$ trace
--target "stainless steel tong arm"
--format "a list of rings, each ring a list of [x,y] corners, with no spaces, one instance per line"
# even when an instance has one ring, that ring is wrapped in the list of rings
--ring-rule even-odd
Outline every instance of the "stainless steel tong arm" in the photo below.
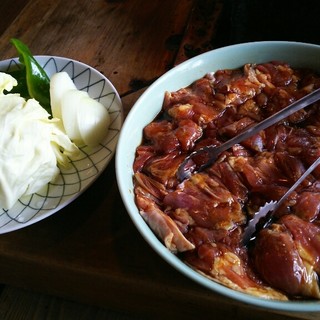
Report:
[[[187,178],[192,173],[185,169],[185,168],[190,159],[198,155],[206,153],[209,155],[209,160],[204,164],[200,166],[197,171],[200,171],[211,165],[221,153],[227,150],[234,145],[239,143],[243,141],[276,123],[282,120],[296,112],[310,105],[320,99],[320,87],[312,92],[298,100],[281,110],[251,127],[250,127],[241,133],[220,145],[218,146],[212,145],[204,147],[193,152],[188,156],[185,159],[181,164],[178,169],[177,174],[178,179],[181,181]]]
[[[244,232],[243,237],[243,244],[248,244],[254,234],[258,231],[257,226],[259,222],[262,218],[268,217],[267,221],[264,222],[263,228],[267,227],[272,221],[275,213],[282,205],[287,199],[290,195],[305,179],[320,163],[320,157],[318,157],[313,163],[299,178],[287,191],[281,198],[279,201],[272,201],[267,203],[256,212],[253,217],[249,222]]]

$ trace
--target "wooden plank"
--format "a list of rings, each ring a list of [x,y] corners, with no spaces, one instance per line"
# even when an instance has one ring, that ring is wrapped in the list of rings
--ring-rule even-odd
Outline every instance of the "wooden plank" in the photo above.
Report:
[[[14,287],[7,287],[1,296],[0,303],[0,316],[2,320],[18,320],[23,319],[44,320],[65,320],[70,319],[93,320],[99,320],[106,319],[113,320],[158,319],[165,319],[162,311],[160,310],[151,317],[148,313],[142,314],[138,314],[89,305],[76,302],[67,299],[63,299],[56,297]],[[251,310],[234,308],[229,310],[221,311],[226,306],[222,305],[221,308],[216,308],[207,314],[203,314],[200,309],[196,314],[185,313],[185,305],[182,308],[175,318],[180,319],[193,319],[200,318],[204,320],[213,318],[219,320],[229,319],[264,320],[268,318],[274,320],[297,320],[300,318],[289,318],[284,315],[278,315],[254,311],[254,314]],[[147,309],[148,301],[140,301]],[[170,319],[173,317],[173,313],[168,313],[167,318]],[[170,310],[173,304],[168,303],[168,310]],[[316,319],[308,317],[303,319]]]
[[[214,1],[210,0],[200,0],[196,2],[188,23],[186,31],[183,38],[175,61],[175,65],[202,53],[206,52],[215,48],[214,43],[218,29],[220,20],[221,12],[228,9],[227,2],[222,0],[218,0]]]
[[[15,22],[4,33],[0,40],[0,59],[9,58],[16,55],[15,51],[9,43],[10,37],[17,37],[26,43],[34,54],[64,56],[78,60],[91,65],[106,75],[114,84],[121,95],[132,91],[147,85],[165,72],[173,65],[176,48],[172,48],[170,38],[183,33],[193,2],[189,0],[160,0],[146,1],[142,0],[130,1],[112,1],[96,0],[93,5],[91,1],[34,0],[26,6],[22,15],[18,16]]]
[[[44,320],[65,320],[70,319],[93,320],[105,319],[114,320],[128,320],[134,318],[129,315],[124,313],[103,308],[99,308],[56,297],[41,294],[13,287],[7,287],[1,295],[0,304],[0,318],[3,320],[19,320],[23,319]]]
[[[30,0],[15,0],[14,2],[11,0],[1,0],[0,5],[0,11],[1,15],[0,24],[0,35],[7,29],[10,24],[14,22],[15,19],[20,13],[29,1]]]

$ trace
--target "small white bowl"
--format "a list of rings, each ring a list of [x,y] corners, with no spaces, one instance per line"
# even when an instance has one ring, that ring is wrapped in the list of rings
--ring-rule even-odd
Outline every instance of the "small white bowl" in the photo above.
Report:
[[[114,155],[120,131],[123,121],[123,113],[121,101],[119,95],[111,82],[102,74],[93,68],[85,64],[78,61],[62,57],[50,56],[35,56],[36,59],[50,77],[56,72],[65,71],[73,80],[78,89],[88,92],[91,97],[101,102],[109,111],[111,122],[108,132],[104,140],[95,148],[90,150],[85,147],[80,149],[81,155],[76,161],[72,161],[72,167],[66,170],[62,170],[54,183],[49,183],[40,191],[30,196],[25,197],[21,199],[9,210],[0,209],[0,234],[23,228],[44,219],[63,208],[74,200],[90,186],[94,182],[107,166]],[[17,58],[0,61],[0,71],[4,72],[22,67]]]
[[[170,70],[151,85],[138,100],[128,115],[121,130],[116,153],[116,174],[120,192],[127,210],[133,222],[144,238],[161,257],[183,274],[200,284],[214,291],[239,301],[252,305],[268,309],[289,312],[320,312],[320,301],[276,301],[259,298],[230,289],[203,276],[189,267],[167,249],[158,239],[140,215],[134,200],[133,181],[133,163],[137,146],[141,144],[143,128],[154,119],[161,109],[165,91],[174,91],[187,86],[197,79],[203,77],[206,73],[215,71],[219,69],[229,69],[240,67],[247,63],[259,63],[277,60],[288,62],[292,67],[309,67],[320,72],[320,46],[302,43],[277,41],[268,41],[266,42],[256,42],[234,45],[218,49],[202,54],[187,61]]]

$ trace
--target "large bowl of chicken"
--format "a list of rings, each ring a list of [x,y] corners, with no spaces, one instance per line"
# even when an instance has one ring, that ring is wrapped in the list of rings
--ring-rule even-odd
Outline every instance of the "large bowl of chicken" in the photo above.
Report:
[[[273,217],[271,222],[258,230],[253,239],[247,244],[242,241],[245,228],[259,208],[269,201],[278,201],[281,197],[320,155],[320,103],[316,102],[263,130],[252,137],[234,145],[224,152],[204,170],[194,172],[183,180],[178,178],[177,171],[184,159],[192,152],[205,146],[219,145],[320,87],[320,46],[311,44],[279,41],[239,44],[217,49],[197,56],[175,67],[154,82],[142,95],[128,114],[121,131],[116,154],[116,173],[121,196],[132,221],[149,245],[165,260],[188,278],[218,293],[249,304],[269,309],[291,312],[320,312],[320,291],[319,287],[320,261],[320,167],[315,169],[291,195]]]

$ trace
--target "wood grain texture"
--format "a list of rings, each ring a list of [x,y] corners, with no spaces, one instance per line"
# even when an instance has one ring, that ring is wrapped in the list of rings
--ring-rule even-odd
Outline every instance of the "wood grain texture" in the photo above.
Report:
[[[14,20],[19,14],[23,9],[28,2],[30,1],[26,0],[15,0],[14,2],[10,0],[2,0],[0,3],[0,10],[1,14],[0,25],[0,35],[5,31],[10,24],[15,24]]]
[[[0,41],[0,59],[13,57],[16,53],[9,43],[10,37],[16,37],[28,44],[33,54],[64,56],[78,60],[91,65],[104,74],[111,80],[121,95],[135,90],[137,85],[141,87],[149,84],[173,66],[176,51],[178,44],[174,44],[174,39],[183,33],[193,2],[189,0],[162,0],[146,1],[142,0],[128,1],[106,1],[102,0],[80,1],[44,0],[29,1],[24,11],[4,33]]]
[[[0,318],[3,320],[45,320],[43,319],[50,320],[99,320],[103,319],[118,320],[134,320],[135,318],[131,315],[121,312],[92,306],[48,295],[45,295],[13,287],[7,287],[1,295],[0,304]]]
[[[228,10],[228,6],[226,5],[226,1],[220,0],[213,1],[209,0],[198,0],[195,4],[190,17],[186,32],[185,32],[175,60],[175,65],[195,56],[208,51],[214,49],[215,45],[216,34],[219,28],[219,24],[224,23],[221,20],[221,12],[224,10]]]

